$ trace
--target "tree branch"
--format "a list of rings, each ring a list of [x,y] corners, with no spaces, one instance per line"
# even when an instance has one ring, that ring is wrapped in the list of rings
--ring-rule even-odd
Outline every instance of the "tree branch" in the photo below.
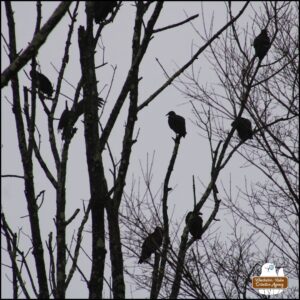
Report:
[[[154,28],[153,33],[156,33],[166,30],[177,27],[186,23],[198,17],[199,15],[200,14],[195,14],[197,15],[194,15],[190,17],[183,21],[170,25],[157,29],[155,29]]]
[[[155,99],[157,95],[159,95],[167,86],[171,85],[171,83],[191,65],[198,57],[214,40],[218,38],[220,34],[224,31],[243,14],[249,3],[249,1],[247,1],[244,6],[241,10],[235,17],[218,31],[217,32],[212,38],[208,40],[206,44],[201,47],[193,56],[190,60],[171,76],[165,83],[146,100],[138,107],[138,112],[142,109]]]
[[[39,48],[43,45],[46,40],[48,36],[63,17],[67,11],[72,2],[66,2],[62,1],[53,13],[49,19],[41,29],[34,37],[28,47],[24,50],[22,54],[16,57],[12,63],[2,72],[1,77],[1,89],[8,84],[14,74],[18,73],[19,70],[27,64],[29,60],[35,56]]]

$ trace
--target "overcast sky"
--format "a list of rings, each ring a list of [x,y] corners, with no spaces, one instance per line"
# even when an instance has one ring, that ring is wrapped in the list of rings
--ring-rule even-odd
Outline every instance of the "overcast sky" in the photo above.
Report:
[[[181,142],[179,152],[169,186],[177,188],[170,194],[168,205],[171,212],[174,208],[175,217],[179,220],[193,207],[192,184],[192,174],[197,178],[197,196],[198,200],[204,190],[199,181],[205,184],[209,181],[211,163],[208,140],[200,136],[200,131],[193,123],[194,119],[190,102],[171,85],[156,98],[154,102],[140,112],[135,131],[140,130],[137,143],[133,147],[130,166],[127,177],[126,191],[130,190],[132,176],[141,177],[140,162],[145,165],[148,152],[150,158],[155,150],[153,187],[154,191],[158,190],[163,182],[174,144],[174,134],[168,126],[166,114],[172,110],[186,119],[187,135]],[[139,95],[141,103],[159,87],[165,80],[164,74],[155,60],[157,57],[170,74],[190,59],[192,43],[200,46],[203,44],[189,23],[175,29],[156,34],[141,65]],[[105,97],[112,74],[112,66],[118,66],[113,88],[108,100],[101,122],[105,123],[126,76],[131,59],[131,42],[135,11],[133,4],[125,1],[113,24],[109,24],[103,31],[102,40],[105,47],[105,61],[109,63],[104,67],[97,70],[98,92],[107,84],[100,96]],[[82,209],[82,199],[89,199],[88,175],[86,166],[85,147],[83,136],[83,125],[80,120],[75,126],[79,129],[72,141],[69,153],[67,185],[67,219],[78,208]],[[10,84],[2,90],[1,117],[2,174],[12,174],[23,175],[16,134],[15,120],[10,105],[5,98],[12,102]],[[2,208],[9,223],[15,231],[21,229],[29,234],[27,212],[23,180],[4,178],[2,182]],[[69,21],[68,14],[53,31],[39,52],[38,59],[43,72],[54,84],[57,80],[57,73],[52,65],[59,69],[65,44]],[[35,189],[37,194],[42,190],[46,190],[45,201],[40,211],[40,223],[43,240],[46,240],[50,231],[56,232],[53,220],[55,213],[55,191],[35,161]],[[36,17],[35,2],[13,2],[17,39],[17,51],[24,49],[32,39]],[[201,33],[203,29],[200,2],[185,2],[166,2],[155,28],[157,28],[181,21],[186,18],[185,13],[189,16],[199,13],[201,15],[192,23]],[[257,180],[259,173],[252,168],[242,168],[244,162],[236,153],[218,180],[228,187],[230,178],[236,195],[238,186],[243,188],[246,174],[249,182]],[[84,3],[81,2],[71,48],[70,59],[65,76],[68,81],[76,86],[81,74],[78,49],[77,30],[80,25],[85,25]],[[41,105],[38,101],[37,123],[43,135],[41,148],[43,156],[47,157],[53,173],[56,174],[47,136],[47,119]],[[114,156],[118,159],[120,155],[128,104],[125,104],[114,130],[110,143]],[[226,23],[225,6],[220,2],[204,3],[207,23],[214,12],[214,33]],[[202,84],[215,84],[217,80],[212,69],[202,55],[195,63],[196,69],[201,69],[200,78]],[[77,273],[73,280],[67,294],[68,297],[87,297],[87,290]],[[10,277],[10,270],[3,266],[1,285],[3,298],[12,296],[11,286],[6,277],[6,272]],[[43,2],[43,25],[58,4],[57,2]],[[226,231],[230,216],[223,216],[220,209],[218,216],[222,221],[213,228]],[[19,72],[21,85],[30,86],[30,82],[23,71],[30,72],[30,62]],[[2,33],[7,37],[7,23],[4,6],[2,1],[1,18]],[[61,95],[55,116],[59,117],[65,106],[65,97]],[[72,98],[75,90],[63,82],[62,93]],[[3,50],[1,60],[2,69],[8,66],[8,58]],[[96,64],[102,64],[102,51],[97,47]],[[249,20],[250,10],[238,23],[242,25]],[[28,247],[28,238],[22,234],[21,242]],[[211,207],[208,202],[203,211],[210,211]],[[59,150],[62,144],[57,134]],[[235,12],[243,5],[237,3]],[[68,232],[69,239],[73,232],[71,228]],[[107,175],[110,162],[106,162]],[[2,251],[4,262],[7,255]],[[110,275],[108,268],[106,272],[108,279]],[[145,295],[137,292],[134,296]],[[73,230],[78,223],[74,222]],[[204,222],[207,219],[204,212]],[[131,292],[127,289],[127,296]],[[71,10],[75,7],[72,3]]]

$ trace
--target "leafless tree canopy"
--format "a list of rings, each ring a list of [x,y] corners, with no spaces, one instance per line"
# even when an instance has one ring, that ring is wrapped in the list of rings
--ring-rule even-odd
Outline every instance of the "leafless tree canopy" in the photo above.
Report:
[[[135,292],[139,290],[152,299],[163,298],[240,299],[266,297],[252,287],[251,278],[260,274],[263,263],[270,262],[283,268],[291,286],[280,297],[297,299],[299,271],[299,172],[299,6],[297,2],[246,2],[235,5],[229,1],[222,5],[228,20],[218,28],[213,17],[208,20],[203,3],[199,4],[200,16],[196,14],[174,23],[159,27],[157,22],[165,8],[164,3],[151,1],[73,2],[61,2],[43,25],[43,1],[36,2],[36,24],[32,39],[23,50],[18,47],[17,20],[14,16],[14,3],[7,1],[5,7],[8,36],[2,34],[2,50],[10,60],[1,73],[2,105],[9,105],[16,125],[16,134],[22,175],[2,173],[2,180],[23,181],[24,196],[18,201],[26,202],[27,210],[23,215],[30,227],[28,232],[22,229],[18,219],[9,220],[4,206],[1,210],[2,263],[2,276],[6,276],[12,286],[3,287],[12,291],[12,298],[66,298],[73,283],[82,285],[91,299],[136,297]],[[165,170],[160,169],[163,181],[158,187],[153,183],[156,152],[140,163],[140,177],[129,178],[128,170],[134,158],[134,147],[139,141],[138,119],[143,124],[141,111],[147,110],[171,84],[187,99],[194,125],[210,150],[209,182],[200,184],[201,173],[183,175],[191,178],[194,205],[178,216],[171,210],[170,195],[177,192],[170,183],[172,175],[177,170],[176,161],[187,130],[183,119],[174,114],[169,113],[169,124],[176,134]],[[170,30],[176,30],[181,26],[192,26],[196,37],[191,43],[192,54],[186,53],[186,62],[171,72],[157,58],[157,63],[166,77],[145,100],[140,83],[144,81],[140,70],[152,39],[163,32],[167,36]],[[134,25],[131,44],[131,61],[116,97],[110,96],[118,66],[111,66],[112,75],[103,98],[101,69],[108,66],[101,38],[103,31],[110,27],[125,6],[134,7]],[[66,184],[70,176],[68,160],[72,154],[75,137],[81,134],[78,127],[83,127],[82,147],[85,151],[89,191],[80,208],[73,206],[70,214]],[[68,24],[65,29],[64,52],[61,57],[61,64],[54,66],[58,77],[50,81],[39,59],[39,51],[50,46],[46,38],[66,19]],[[46,190],[39,190],[38,180],[42,171],[55,195],[51,205],[55,211],[49,218],[53,223],[53,231],[45,232],[40,210],[48,199]],[[235,158],[245,170],[254,170],[260,177],[237,187],[225,173]],[[112,135],[125,106],[126,122],[122,134],[118,135],[120,149],[112,145]],[[66,69],[76,61],[80,70],[80,79],[75,83],[66,76]],[[197,62],[201,58],[208,62],[212,81],[206,75],[207,70]],[[195,218],[195,234],[191,235],[191,218],[184,219],[189,211]],[[72,86],[72,94],[64,95],[61,88],[65,85]],[[197,18],[202,20],[202,31],[192,21]],[[78,22],[78,13],[85,13],[85,23]],[[19,78],[24,69],[27,76],[26,84]],[[72,55],[71,47],[78,48],[78,57]],[[63,111],[59,110],[60,103],[67,103]],[[263,39],[254,39],[263,31]],[[42,130],[42,119],[48,130]],[[45,154],[44,143],[51,154]],[[142,258],[138,264],[144,242]],[[262,55],[258,49],[262,43]],[[57,127],[63,131],[59,135]]]

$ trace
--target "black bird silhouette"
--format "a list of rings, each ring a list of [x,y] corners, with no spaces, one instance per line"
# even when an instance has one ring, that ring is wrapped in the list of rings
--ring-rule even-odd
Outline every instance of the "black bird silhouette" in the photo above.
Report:
[[[75,124],[80,116],[84,113],[84,99],[83,99],[77,103],[74,108],[74,110],[70,110],[68,109],[67,100],[66,103],[66,107],[62,114],[58,124],[58,131],[63,130],[62,139],[64,140],[68,131],[69,127],[71,130]],[[98,96],[97,101],[97,105],[98,107],[102,107],[104,100]]]
[[[155,231],[149,235],[148,236],[143,243],[141,255],[138,264],[145,262],[155,251],[159,249],[162,244],[163,236],[163,231],[161,227],[156,227]]]
[[[68,107],[67,100],[65,103],[66,107],[61,116],[58,125],[58,129],[59,133],[62,129],[62,138],[64,141],[68,132],[69,128],[71,128],[74,126],[70,123],[73,123],[74,116],[74,112],[69,110]]]
[[[261,60],[264,58],[271,46],[269,37],[266,29],[263,29],[259,35],[254,39],[254,43],[253,45],[255,49],[255,53],[257,57]]]
[[[45,94],[49,95],[47,96],[50,97],[51,97],[53,92],[53,88],[51,83],[49,79],[44,75],[41,73],[40,72],[31,70],[30,73],[31,78],[36,80],[36,83],[39,90]]]
[[[245,142],[248,139],[252,139],[253,135],[252,127],[251,122],[249,119],[243,118],[241,117],[236,119],[232,122],[231,126],[235,127],[237,130],[238,135],[241,140]]]
[[[196,239],[201,239],[202,233],[202,227],[203,221],[200,215],[202,215],[201,211],[197,213],[193,211],[190,211],[187,215],[185,221],[191,235]]]
[[[168,123],[171,129],[177,134],[183,137],[185,137],[186,133],[185,120],[184,118],[178,115],[173,111],[171,111],[166,115],[170,116],[168,118]]]
[[[108,14],[112,12],[115,6],[116,8],[117,4],[117,1],[94,1],[94,13],[95,23],[98,24],[103,21],[107,18]]]

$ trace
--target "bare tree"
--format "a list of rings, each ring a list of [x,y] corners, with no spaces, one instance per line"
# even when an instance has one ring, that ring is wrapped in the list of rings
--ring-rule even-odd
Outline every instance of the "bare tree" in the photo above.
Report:
[[[260,13],[256,13],[252,23],[243,28],[238,27],[235,22],[222,38],[212,45],[206,56],[220,80],[212,88],[208,88],[198,80],[197,72],[193,67],[192,72],[186,72],[178,88],[191,99],[197,125],[207,136],[211,146],[221,139],[229,143],[224,165],[237,153],[245,160],[244,166],[253,166],[260,171],[265,179],[250,184],[247,180],[244,189],[240,188],[236,197],[232,192],[232,188],[223,186],[224,197],[221,205],[232,215],[233,240],[221,241],[214,239],[208,243],[202,242],[206,255],[196,254],[192,262],[193,271],[197,264],[203,273],[197,283],[199,288],[210,278],[214,285],[207,286],[205,294],[209,297],[240,298],[247,298],[249,294],[258,297],[264,297],[251,288],[250,277],[260,273],[260,269],[265,262],[272,261],[279,267],[284,267],[286,275],[291,278],[291,287],[282,297],[297,297],[297,284],[292,279],[299,277],[299,263],[297,258],[299,239],[298,217],[299,211],[298,179],[299,151],[298,143],[299,137],[299,38],[299,24],[298,3],[278,2],[263,3]],[[250,118],[253,125],[254,138],[245,142],[231,136],[232,128],[230,123],[242,115]],[[271,47],[267,55],[262,61],[254,57],[253,39],[266,27],[271,41]],[[227,12],[232,15],[230,3]],[[206,34],[205,39],[210,37],[207,29]],[[212,156],[216,151],[211,147]],[[194,283],[189,279],[189,285]]]
[[[266,58],[260,61],[254,59],[250,49],[249,36],[254,37],[247,28],[243,44],[235,24],[249,6],[247,1],[238,12],[233,13],[228,3],[228,21],[220,28],[208,32],[190,59],[165,79],[147,99],[141,99],[140,68],[153,36],[185,24],[199,16],[189,16],[184,20],[157,28],[157,21],[163,10],[163,2],[139,1],[134,3],[135,10],[131,62],[116,98],[112,99],[110,91],[114,82],[115,66],[106,99],[100,99],[99,83],[103,81],[97,70],[105,66],[105,49],[98,46],[103,29],[115,20],[123,6],[134,4],[114,0],[109,8],[107,2],[89,2],[61,3],[42,27],[42,2],[37,2],[37,19],[33,40],[23,52],[18,49],[12,2],[5,3],[9,37],[3,37],[11,64],[1,73],[1,88],[11,82],[11,101],[16,124],[19,149],[23,168],[23,176],[11,175],[24,181],[28,217],[31,231],[27,234],[31,243],[28,250],[19,241],[21,232],[16,232],[16,226],[8,221],[3,210],[1,216],[2,232],[10,262],[14,297],[65,298],[74,274],[79,274],[86,286],[90,298],[103,298],[106,285],[112,298],[125,298],[126,285],[125,276],[134,280],[135,286],[149,291],[150,298],[166,297],[170,298],[187,297],[210,298],[217,297],[236,298],[257,295],[249,286],[249,280],[257,266],[257,258],[254,253],[256,235],[265,232],[256,224],[262,223],[274,229],[271,235],[266,235],[273,249],[277,249],[297,266],[294,253],[296,243],[297,227],[290,215],[298,214],[297,181],[298,174],[294,170],[298,162],[296,137],[289,130],[298,115],[297,96],[298,71],[296,28],[297,24],[292,17],[294,3],[265,4],[262,15],[256,15],[254,26],[267,27],[271,37],[271,48]],[[151,183],[151,167],[142,168],[145,191],[125,190],[133,147],[139,140],[136,122],[140,112],[151,104],[157,96],[183,74],[190,80],[183,91],[194,100],[199,100],[202,110],[196,109],[197,101],[192,102],[199,127],[207,133],[211,152],[211,177],[201,196],[194,191],[195,205],[194,209],[197,213],[209,202],[212,206],[202,231],[202,240],[189,239],[188,227],[169,212],[168,201],[171,188],[169,184],[180,148],[181,136],[176,137],[163,183],[158,192],[153,193]],[[280,198],[275,203],[266,185],[242,193],[253,204],[252,216],[245,218],[245,212],[233,202],[229,192],[221,199],[217,183],[221,173],[236,152],[259,168],[273,184]],[[78,134],[74,124],[82,114],[84,121],[84,136],[90,193],[82,209],[76,208],[68,217],[66,187],[68,161],[74,136]],[[19,72],[30,60],[33,75],[40,71],[39,50],[48,46],[46,38],[65,17],[70,23],[66,34],[65,47],[60,66],[55,66],[58,75],[54,88],[54,95],[44,93],[41,79],[32,75],[30,88],[19,82]],[[71,61],[77,61],[70,50],[76,31],[80,9],[86,13],[86,25],[78,24],[78,40],[80,79],[74,86],[74,94],[68,97],[73,103],[71,108],[65,107],[61,154],[58,149],[58,136],[54,127],[58,104],[63,96],[62,87],[67,82],[66,69]],[[47,242],[42,233],[39,208],[43,205],[45,191],[37,192],[35,179],[37,175],[33,166],[36,162],[40,167],[56,193],[55,232],[48,232]],[[222,84],[222,91],[212,92],[202,87],[193,75],[185,73],[210,48],[210,59]],[[155,254],[154,262],[148,261],[135,273],[126,267],[137,263],[141,242],[154,229],[146,224],[151,222],[163,228],[163,245]],[[254,141],[239,142],[234,138],[235,126],[225,131],[226,118],[233,119],[241,117],[246,111],[254,121]],[[225,207],[231,211],[234,222],[232,236],[226,252],[222,247],[222,242],[213,233],[220,207]],[[127,102],[126,124],[121,137],[121,149],[112,149],[110,143],[113,131]],[[238,234],[238,227],[242,219],[255,227],[254,233],[246,237]],[[47,135],[52,157],[47,159],[40,146]],[[37,116],[43,113],[47,120],[47,132],[41,132]],[[108,100],[113,104],[105,123],[101,117]],[[82,242],[87,236],[86,225],[90,218],[91,247]],[[258,218],[255,211],[258,207],[269,214],[269,219]],[[82,261],[87,258],[91,269],[90,275],[83,271]],[[105,276],[105,265],[111,268],[111,283]],[[292,228],[294,232],[283,230],[279,218],[285,217],[283,228]],[[99,52],[104,56],[101,65],[97,67]],[[67,238],[71,227],[75,228],[71,239]],[[113,154],[114,150],[121,153],[117,160]],[[44,112],[37,109],[40,99]],[[285,247],[275,245],[279,238]],[[94,15],[97,8],[102,10],[101,15]],[[224,101],[220,102],[216,96],[221,94]],[[258,190],[264,201],[258,201]],[[230,285],[224,284],[224,278],[228,278]],[[292,203],[290,210],[282,209]],[[258,98],[267,98],[263,104]],[[287,22],[291,27],[283,28]],[[275,254],[271,250],[268,258]]]
[[[64,119],[60,123],[64,130],[62,152],[58,151],[54,123],[57,104],[61,96],[61,87],[66,79],[64,73],[71,59],[70,50],[79,8],[79,2],[71,6],[71,2],[59,5],[45,25],[41,27],[42,13],[42,3],[37,1],[37,14],[36,27],[33,39],[22,53],[18,53],[17,39],[12,4],[6,1],[5,5],[9,31],[8,38],[4,38],[11,64],[1,73],[1,86],[5,87],[10,80],[12,84],[12,106],[17,128],[19,147],[23,165],[24,176],[11,175],[24,180],[29,219],[31,226],[30,238],[32,243],[32,252],[35,263],[35,271],[29,265],[29,253],[25,255],[21,245],[16,242],[18,234],[13,231],[2,212],[2,232],[6,239],[6,247],[10,257],[13,273],[13,283],[15,299],[18,295],[19,285],[24,296],[30,298],[31,294],[39,298],[65,298],[68,287],[75,272],[79,272],[87,286],[90,298],[101,298],[103,293],[104,271],[106,252],[105,240],[109,241],[110,262],[112,273],[112,286],[106,281],[113,293],[113,298],[125,298],[124,272],[119,214],[132,147],[138,138],[133,136],[138,113],[149,105],[166,87],[195,61],[205,48],[242,15],[247,5],[198,50],[196,54],[163,83],[148,99],[139,102],[139,67],[147,50],[152,37],[156,34],[182,25],[194,19],[197,15],[190,17],[183,21],[160,28],[154,28],[163,7],[163,2],[136,2],[135,25],[132,40],[132,60],[128,73],[105,126],[100,125],[98,114],[99,104],[95,58],[95,51],[102,30],[117,17],[122,2],[115,2],[107,8],[105,2],[97,8],[93,2],[86,2],[86,26],[78,26],[78,40],[82,75],[75,89],[72,108],[64,111]],[[85,139],[90,188],[90,197],[87,208],[84,206],[83,217],[77,230],[77,237],[72,239],[70,245],[67,239],[67,227],[72,223],[79,213],[78,207],[68,219],[66,215],[66,195],[67,163],[72,139],[76,133],[75,122],[82,113],[84,117]],[[46,38],[67,12],[70,20],[61,66],[57,68],[58,76],[53,95],[51,85],[46,77],[35,70],[40,68],[38,61],[38,52],[41,47],[47,47]],[[43,202],[45,190],[36,196],[33,166],[34,160],[38,163],[56,192],[55,245],[53,245],[53,233],[50,231],[46,245],[48,250],[49,272],[47,277],[43,238],[40,226],[38,201]],[[111,186],[106,176],[102,153],[106,148],[110,152],[109,139],[113,128],[126,99],[129,94],[129,107],[120,160],[117,164],[111,154],[114,180]],[[181,138],[177,138],[172,159],[166,177],[164,190],[163,213],[164,239],[161,263],[155,272],[156,282],[152,292],[157,298],[163,280],[169,245],[167,198],[169,190],[168,183],[175,161]],[[49,163],[41,151],[40,144],[43,136],[40,132],[36,117],[38,113],[36,103],[39,97],[47,118],[49,142],[55,164],[56,176],[52,171]],[[83,230],[91,212],[92,233],[91,269],[90,278],[82,272],[79,263],[81,250],[85,251],[82,246]],[[32,83],[30,88],[23,87],[23,97],[17,73],[31,60],[31,75]],[[103,9],[103,13],[97,17],[98,26],[94,26],[95,9]],[[104,210],[107,214],[109,236],[105,235]],[[51,91],[46,95],[43,85],[46,81]],[[149,11],[150,17],[146,23],[145,14]],[[83,100],[78,100],[83,90]],[[23,264],[28,274],[23,273]],[[36,271],[37,283],[33,277]],[[71,269],[67,272],[68,261]],[[30,283],[25,284],[27,277]],[[11,177],[9,174],[2,177]]]

